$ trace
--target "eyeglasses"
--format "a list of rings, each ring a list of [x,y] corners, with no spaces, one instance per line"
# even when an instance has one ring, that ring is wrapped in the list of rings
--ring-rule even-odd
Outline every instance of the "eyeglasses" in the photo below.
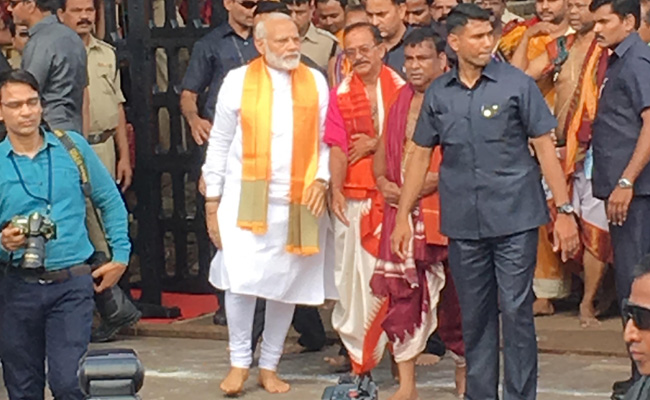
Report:
[[[367,57],[376,46],[377,45],[365,45],[358,48],[349,48],[345,49],[343,53],[344,53],[345,57],[350,60],[355,59],[357,53],[364,57]]]
[[[16,110],[20,109],[24,106],[26,105],[30,108],[34,108],[40,104],[40,100],[38,97],[34,97],[29,99],[25,101],[20,101],[2,102],[1,104],[6,107],[10,109]]]
[[[650,330],[650,309],[645,307],[640,306],[629,302],[629,300],[625,299],[622,302],[622,313],[625,324],[627,325],[628,321],[632,320],[637,328],[641,330]]]
[[[247,9],[251,9],[255,8],[258,4],[256,1],[248,0],[244,0],[242,1],[236,1],[238,4]]]

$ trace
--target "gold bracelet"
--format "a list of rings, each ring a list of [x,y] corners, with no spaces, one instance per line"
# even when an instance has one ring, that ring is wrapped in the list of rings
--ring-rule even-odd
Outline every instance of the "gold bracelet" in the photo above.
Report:
[[[216,196],[218,197],[213,197],[205,198],[205,203],[219,203],[221,199],[221,196]]]

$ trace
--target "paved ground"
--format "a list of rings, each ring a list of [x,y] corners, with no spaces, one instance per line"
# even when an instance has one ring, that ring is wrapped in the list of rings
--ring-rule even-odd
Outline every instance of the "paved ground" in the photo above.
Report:
[[[143,400],[210,400],[224,398],[218,390],[219,381],[229,366],[225,341],[189,339],[130,337],[111,345],[111,347],[131,347],[137,350],[147,370],[144,387],[141,393]],[[625,378],[629,365],[624,358],[588,356],[541,354],[540,359],[540,371],[539,400],[586,400],[607,399],[612,381]],[[268,395],[255,385],[256,369],[247,385],[244,400],[320,400],[324,387],[335,382],[337,378],[322,362],[323,356],[336,354],[337,348],[331,347],[320,353],[287,355],[282,361],[280,373],[293,384],[293,390],[287,395]],[[419,368],[419,379],[422,399],[454,400],[453,362],[446,359],[436,366]],[[388,363],[384,362],[374,375],[380,386],[382,400],[397,388],[392,382]],[[7,399],[3,389],[0,399]]]

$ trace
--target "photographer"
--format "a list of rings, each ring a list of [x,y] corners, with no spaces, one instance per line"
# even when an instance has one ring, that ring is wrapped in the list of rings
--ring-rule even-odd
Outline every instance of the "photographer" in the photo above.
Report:
[[[5,385],[11,399],[43,399],[45,383],[45,362],[47,358],[48,382],[54,397],[59,400],[80,400],[84,398],[77,380],[78,362],[87,349],[90,338],[93,308],[93,290],[100,292],[113,286],[125,271],[130,249],[127,233],[127,213],[113,180],[84,138],[76,132],[66,132],[76,148],[72,150],[52,132],[41,127],[43,109],[40,103],[38,83],[30,73],[19,69],[0,75],[0,116],[7,128],[7,137],[0,145],[0,222],[4,222],[1,234],[0,258],[3,272],[0,282],[0,355],[3,365]],[[85,226],[85,199],[79,167],[73,158],[73,150],[78,150],[88,171],[91,199],[101,212],[114,260],[92,271],[88,261],[94,251]]]

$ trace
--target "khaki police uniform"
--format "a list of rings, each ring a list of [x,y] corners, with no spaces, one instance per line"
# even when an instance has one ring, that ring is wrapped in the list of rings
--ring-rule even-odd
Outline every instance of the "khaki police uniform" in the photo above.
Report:
[[[301,53],[309,58],[317,64],[322,69],[326,71],[330,57],[335,51],[336,47],[338,44],[336,37],[329,32],[316,27],[311,22],[309,28],[306,34],[301,40]]]
[[[116,171],[116,158],[114,136],[118,123],[119,113],[118,115],[119,105],[125,102],[121,87],[120,77],[117,65],[115,50],[112,46],[91,36],[90,42],[86,49],[88,56],[88,86],[90,102],[90,133],[88,137],[90,144],[114,179]]]
[[[114,137],[119,119],[119,105],[126,101],[121,90],[121,82],[116,57],[115,48],[91,35],[90,43],[86,48],[88,56],[88,82],[90,113],[90,132],[88,136],[89,143],[111,175],[115,180],[116,174],[116,154]],[[97,218],[87,218],[86,222],[90,238],[97,250],[110,254],[105,238],[104,231]],[[87,212],[94,212],[91,205],[87,202]]]

